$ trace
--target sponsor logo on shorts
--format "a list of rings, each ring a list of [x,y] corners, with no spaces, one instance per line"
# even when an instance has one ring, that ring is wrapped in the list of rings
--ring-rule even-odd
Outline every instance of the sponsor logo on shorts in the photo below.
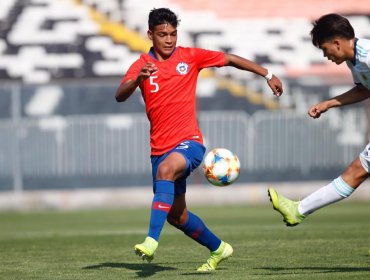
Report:
[[[175,148],[178,149],[187,150],[189,148],[189,144],[188,146],[189,142],[187,140],[186,142],[182,142]]]

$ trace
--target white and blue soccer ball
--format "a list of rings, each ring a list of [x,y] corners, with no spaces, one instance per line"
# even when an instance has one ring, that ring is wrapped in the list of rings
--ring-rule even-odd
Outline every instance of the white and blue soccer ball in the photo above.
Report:
[[[238,177],[240,173],[240,162],[236,154],[227,149],[223,148],[216,148],[208,152],[204,159],[203,168],[204,173],[207,180],[213,185],[221,187],[229,185],[233,183]]]

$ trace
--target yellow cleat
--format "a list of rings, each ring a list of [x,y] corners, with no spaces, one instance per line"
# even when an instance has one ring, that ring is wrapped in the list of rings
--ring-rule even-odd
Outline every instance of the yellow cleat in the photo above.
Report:
[[[147,260],[145,261],[150,262],[152,261],[154,257],[154,253],[158,246],[158,242],[154,239],[150,237],[146,237],[145,241],[144,242],[140,244],[136,244],[134,247],[134,250],[135,254],[142,258],[142,260]]]
[[[272,188],[268,188],[268,194],[272,203],[274,209],[280,213],[282,215],[287,226],[295,226],[301,223],[305,216],[299,213],[298,208],[298,206],[299,202],[290,200],[279,194]]]
[[[219,247],[216,251],[211,252],[211,256],[208,259],[206,263],[205,263],[197,269],[197,271],[202,272],[208,272],[215,271],[219,263],[227,259],[232,256],[233,250],[232,246],[231,245],[227,243],[222,241]]]

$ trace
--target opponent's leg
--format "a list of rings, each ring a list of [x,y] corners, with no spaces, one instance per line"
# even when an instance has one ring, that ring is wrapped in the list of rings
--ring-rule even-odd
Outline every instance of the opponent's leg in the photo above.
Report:
[[[308,215],[321,208],[341,200],[350,196],[354,191],[369,175],[361,163],[360,159],[355,159],[348,167],[342,175],[334,180],[329,184],[316,191],[299,202],[288,199],[281,195],[271,188],[268,191],[272,203],[275,210],[277,210],[283,217],[285,223],[289,226],[294,226],[298,224]]]
[[[327,185],[323,187],[306,197],[299,203],[298,208],[299,213],[306,216],[321,208],[341,200],[348,197],[352,194],[355,189],[349,186],[342,178],[343,177],[338,177],[331,182]]]

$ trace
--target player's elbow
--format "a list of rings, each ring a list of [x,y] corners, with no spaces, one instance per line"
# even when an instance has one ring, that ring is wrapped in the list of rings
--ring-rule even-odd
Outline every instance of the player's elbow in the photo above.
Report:
[[[121,96],[120,96],[118,92],[117,92],[115,96],[116,102],[123,102],[124,101]]]
[[[122,102],[126,101],[129,96],[129,94],[126,94],[126,93],[123,86],[120,86],[117,91],[115,95],[115,98],[117,102]]]
[[[127,97],[118,95],[115,96],[116,101],[120,103],[121,102],[125,102],[127,99]]]
[[[116,102],[123,102],[124,101],[117,93],[115,96]]]

